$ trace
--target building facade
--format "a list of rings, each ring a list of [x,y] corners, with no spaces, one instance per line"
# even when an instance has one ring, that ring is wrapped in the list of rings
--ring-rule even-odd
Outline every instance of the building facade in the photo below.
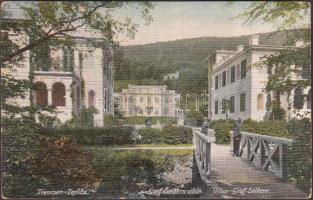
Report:
[[[247,46],[239,45],[235,51],[229,51],[221,50],[216,52],[209,56],[208,80],[210,93],[209,96],[209,118],[213,120],[229,118],[236,119],[240,118],[243,120],[250,118],[258,121],[263,120],[268,116],[269,112],[266,108],[267,100],[275,100],[275,95],[272,93],[267,93],[265,90],[268,77],[268,68],[265,66],[261,67],[257,67],[264,56],[275,54],[280,50],[291,47],[283,46],[259,45],[259,35],[254,35],[249,38],[249,45]],[[287,95],[280,95],[281,107],[287,111],[287,117],[291,118],[296,116],[297,111],[310,118],[311,104],[311,92],[310,87],[301,89],[305,97],[304,100],[304,105],[302,108],[298,108],[294,105],[290,105],[287,100]],[[290,98],[292,103],[294,98],[298,98],[294,93],[298,91],[293,91]],[[297,76],[293,74],[290,79],[302,79],[302,76]]]
[[[25,58],[21,65],[15,67],[16,71],[11,74],[22,79],[28,79],[32,76],[32,81],[34,86],[26,98],[22,98],[10,99],[11,102],[18,105],[25,106],[32,104],[37,105],[44,105],[53,106],[57,112],[57,117],[62,123],[74,117],[80,117],[82,109],[94,107],[97,111],[94,115],[94,126],[103,126],[103,117],[108,114],[113,114],[113,92],[114,84],[113,63],[111,58],[113,53],[112,49],[104,40],[95,38],[81,38],[77,37],[73,39],[73,44],[69,46],[62,45],[58,46],[51,46],[46,49],[46,56],[41,57],[44,62],[34,62],[30,51],[25,52]],[[9,30],[1,30],[1,34],[18,46],[29,42],[29,37],[25,34],[16,34]]]
[[[180,100],[180,94],[176,94],[174,90],[167,90],[165,86],[140,85],[128,85],[128,89],[123,89],[119,95],[116,95],[120,97],[120,109],[125,117],[131,116],[162,116],[175,117],[181,114],[181,110],[178,108]]]

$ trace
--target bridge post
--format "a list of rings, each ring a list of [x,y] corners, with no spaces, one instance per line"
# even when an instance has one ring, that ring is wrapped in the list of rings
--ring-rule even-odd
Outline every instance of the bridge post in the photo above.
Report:
[[[280,151],[279,154],[279,162],[281,167],[280,168],[280,175],[283,181],[288,181],[288,145],[284,144],[280,144],[279,151]]]
[[[211,143],[206,143],[205,146],[205,172],[209,174],[210,174],[211,168]]]

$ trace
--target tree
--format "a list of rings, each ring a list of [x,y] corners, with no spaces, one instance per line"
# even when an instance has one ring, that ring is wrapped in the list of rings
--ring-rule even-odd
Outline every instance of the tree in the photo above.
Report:
[[[309,21],[301,25],[301,23],[306,22],[310,9],[310,2],[300,1],[288,1],[284,2],[252,2],[248,9],[237,17],[245,19],[245,23],[249,23],[251,24],[257,21],[273,24],[280,30],[295,28],[299,28],[290,32],[284,44],[293,45],[297,42],[295,41],[303,41],[304,44],[299,48],[290,48],[282,50],[277,54],[264,57],[259,66],[268,67],[268,79],[266,87],[266,92],[275,92],[275,102],[278,107],[280,107],[280,94],[287,94],[287,100],[289,104],[289,111],[291,107],[290,96],[292,91],[298,87],[306,87],[310,85],[310,76],[306,76],[310,74],[311,62],[311,30]],[[300,79],[294,79],[291,74],[302,78]]]
[[[86,1],[72,2],[51,2],[43,2],[39,1],[20,5],[20,9],[24,12],[27,23],[20,23],[15,26],[15,31],[28,33],[28,35],[32,34],[35,30],[37,37],[29,43],[10,52],[3,56],[1,61],[4,63],[10,61],[17,56],[40,45],[42,43],[52,39],[59,39],[55,36],[62,35],[70,39],[74,36],[76,31],[80,28],[89,28],[106,39],[113,41],[114,37],[119,33],[126,33],[129,37],[133,38],[138,27],[138,25],[132,22],[131,18],[127,17],[122,21],[117,20],[112,13],[117,9],[130,6],[142,11],[142,15],[148,25],[152,18],[149,12],[152,7],[151,2],[140,2],[136,3],[132,2],[104,1],[106,2],[97,1],[91,2]],[[2,29],[10,28],[6,24],[2,24]],[[1,11],[6,8],[2,4]]]

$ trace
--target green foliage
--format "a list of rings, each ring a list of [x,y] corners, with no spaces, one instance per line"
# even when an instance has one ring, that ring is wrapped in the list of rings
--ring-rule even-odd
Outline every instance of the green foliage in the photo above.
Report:
[[[93,107],[87,108],[85,107],[81,109],[80,117],[78,116],[74,116],[72,119],[68,120],[62,124],[62,127],[93,127],[94,125],[94,114],[97,114],[98,112],[99,111],[95,108]]]
[[[280,2],[254,2],[248,7],[246,11],[237,17],[245,18],[246,22],[252,23],[258,21],[262,21],[268,23],[274,24],[280,29],[294,28],[295,24],[304,20],[308,14],[310,7],[310,2],[300,1],[282,1]]]
[[[230,119],[224,120],[225,119],[221,119],[219,120],[213,121],[209,123],[209,128],[211,128],[215,130],[216,143],[219,144],[229,144],[230,140],[230,131],[232,131],[234,129],[235,125],[234,121]]]
[[[130,6],[134,6],[135,3],[110,1],[108,2],[87,2],[81,1],[74,4],[70,2],[33,2],[25,4],[19,6],[26,18],[25,23],[17,24],[15,26],[15,31],[19,32],[23,31],[30,35],[33,33],[37,36],[29,43],[19,49],[21,50],[14,49],[3,57],[2,61],[6,62],[27,51],[37,47],[47,41],[53,39],[61,41],[61,40],[55,36],[61,34],[66,36],[66,42],[70,41],[72,37],[70,33],[77,30],[79,28],[84,27],[92,29],[111,42],[117,33],[125,33],[128,37],[133,38],[138,27],[129,17],[121,18],[116,19],[112,13],[115,10],[122,8],[126,8]],[[153,8],[152,4],[149,2],[137,2],[134,10],[140,10],[143,18],[148,25],[152,18],[149,11]],[[3,23],[1,29],[7,29],[12,24]],[[101,12],[104,8],[107,12]],[[1,7],[1,11],[6,9]],[[4,13],[10,14],[10,11]]]
[[[161,124],[176,124],[176,122],[175,118],[171,117],[159,116],[161,117],[151,117],[152,119],[152,124],[156,124],[158,120],[160,123]],[[147,117],[143,116],[134,116],[130,117],[126,117],[124,123],[129,124],[145,124],[145,121]]]
[[[298,187],[307,193],[309,193],[312,186],[311,178],[312,176],[312,130],[311,121],[307,118],[301,120],[291,119],[287,127],[289,132],[294,137],[294,141],[289,151],[289,158],[288,156],[289,164],[289,177],[291,181],[296,183],[297,188]]]
[[[139,129],[138,132],[139,138],[136,142],[136,143],[145,144],[159,144],[163,142],[162,131],[158,129],[152,128],[142,128],[144,129]]]
[[[179,127],[175,126],[168,125],[170,126],[166,126],[161,130],[152,128],[148,128],[140,129],[138,131],[139,138],[136,142],[136,143],[145,144],[191,144],[192,142],[193,135],[192,134],[192,129],[184,127],[178,126]]]
[[[156,185],[157,175],[162,172],[168,171],[172,171],[174,167],[174,163],[176,157],[173,156],[169,153],[160,153],[162,152],[148,150],[144,151],[120,151],[104,150],[100,151],[98,150],[94,152],[95,157],[93,161],[93,164],[99,176],[102,180],[105,191],[111,191],[112,188],[117,189],[129,189],[129,184],[133,183],[136,181],[144,181],[147,185],[147,187],[152,187]]]
[[[285,121],[262,121],[258,122],[250,119],[246,119],[248,120],[243,121],[241,128],[242,131],[247,132],[259,134],[264,135],[280,137],[287,138],[292,138],[292,135],[288,130],[286,126],[287,126],[287,122]]]
[[[193,109],[191,110],[186,113],[186,117],[184,123],[187,125],[194,126],[198,126],[198,127],[202,125],[204,118],[208,116],[206,114],[204,117],[203,113],[204,114],[203,112],[197,111]]]
[[[43,129],[42,132],[48,136],[53,137],[59,137],[63,136],[71,138],[75,142],[80,145],[89,146],[98,146],[103,145],[107,146],[114,145],[131,144],[134,143],[132,137],[133,128],[124,126],[125,127],[111,126],[112,127],[94,128],[87,128],[89,127],[81,128],[69,128],[47,129]]]
[[[280,121],[281,120],[285,120],[286,118],[286,111],[282,108],[279,106],[280,105],[274,102],[272,106],[269,118],[269,120],[276,120]]]
[[[193,133],[192,135],[192,130],[193,129],[180,126],[177,126],[179,127],[168,125],[170,126],[165,126],[163,130],[162,131],[164,143],[169,144],[190,144],[192,143]]]
[[[32,176],[40,177],[47,180],[49,188],[58,190],[63,189],[68,189],[89,188],[93,186],[98,180],[97,176],[89,162],[93,159],[92,154],[88,153],[80,148],[77,144],[73,143],[70,139],[65,137],[60,138],[46,139],[42,140],[36,152],[33,157],[29,158],[26,162],[28,166],[32,172]]]

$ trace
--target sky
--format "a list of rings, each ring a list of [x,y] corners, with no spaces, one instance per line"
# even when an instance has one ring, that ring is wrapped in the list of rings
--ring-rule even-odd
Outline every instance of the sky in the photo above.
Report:
[[[186,1],[168,2],[157,2],[153,1],[154,8],[151,11],[153,20],[147,27],[141,16],[141,12],[132,7],[128,7],[114,11],[113,14],[116,18],[123,19],[127,16],[132,18],[134,22],[139,25],[138,31],[134,39],[131,39],[122,34],[118,36],[117,40],[124,46],[150,43],[200,37],[210,36],[225,37],[229,37],[259,33],[268,32],[276,30],[274,26],[270,24],[255,23],[251,25],[245,24],[243,19],[231,19],[234,17],[244,12],[251,2],[236,2],[230,6],[224,1],[217,2],[209,1],[196,1],[190,2]],[[14,9],[14,5],[10,7]]]
[[[250,26],[244,23],[242,19],[231,19],[243,12],[250,4],[250,2],[237,2],[232,5],[227,6],[227,2],[206,2],[200,1],[198,2],[153,2],[154,8],[151,12],[154,21],[147,26],[144,25],[143,21],[140,17],[139,12],[132,9],[121,11],[122,14],[134,17],[134,20],[140,22],[139,25],[138,31],[134,40],[126,39],[128,38],[122,36],[119,38],[122,42],[123,45],[129,45],[151,43],[157,42],[199,37],[210,36],[228,37],[235,36],[245,35],[263,32],[269,32],[275,30],[274,26],[267,24],[254,24]]]

